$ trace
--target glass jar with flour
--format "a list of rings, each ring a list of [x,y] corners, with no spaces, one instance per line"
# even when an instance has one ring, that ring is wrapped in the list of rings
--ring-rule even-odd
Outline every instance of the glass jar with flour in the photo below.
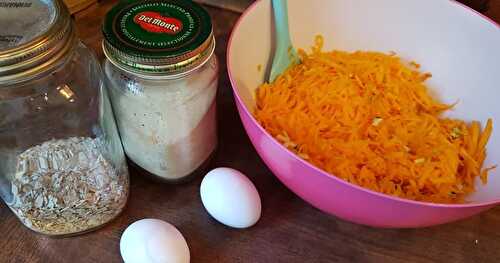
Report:
[[[103,49],[107,58],[103,65],[108,79],[112,103],[126,154],[135,164],[164,181],[171,182],[183,181],[203,171],[206,167],[217,146],[216,124],[216,97],[218,78],[218,63],[214,53],[215,45],[210,17],[202,7],[190,1],[162,0],[152,0],[144,1],[126,0],[121,2],[106,15],[103,31],[104,36]]]
[[[76,38],[75,28],[63,1],[25,0],[1,2],[0,11],[0,87],[0,196],[25,226],[37,232],[52,236],[74,235],[92,230],[112,220],[124,209],[127,200],[129,187],[126,161],[99,63],[93,53]]]

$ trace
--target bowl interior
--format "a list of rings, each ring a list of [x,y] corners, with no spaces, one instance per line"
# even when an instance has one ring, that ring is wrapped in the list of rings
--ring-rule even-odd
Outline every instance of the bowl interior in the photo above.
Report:
[[[321,34],[325,39],[325,50],[338,49],[351,51],[360,50],[369,50],[385,52],[393,51],[406,60],[420,62],[423,71],[431,72],[433,76],[427,83],[438,97],[446,103],[460,102],[448,115],[468,120],[479,120],[484,124],[488,118],[493,118],[494,129],[488,145],[488,156],[485,165],[500,164],[500,107],[497,100],[500,84],[500,29],[497,25],[470,9],[454,1],[390,0],[313,0],[309,1],[289,0],[289,20],[292,39],[295,47],[308,50],[317,34]],[[254,91],[263,82],[268,73],[273,53],[274,33],[270,0],[262,0],[257,2],[244,14],[235,28],[229,45],[228,68],[237,95],[248,111],[252,112],[255,105]],[[483,185],[477,180],[477,191],[468,197],[466,201],[475,203],[486,202],[500,199],[500,168],[490,172],[488,185]]]

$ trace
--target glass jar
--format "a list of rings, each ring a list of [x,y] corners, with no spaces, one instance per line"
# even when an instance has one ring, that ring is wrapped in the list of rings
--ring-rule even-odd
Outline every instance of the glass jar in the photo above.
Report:
[[[125,151],[130,160],[156,177],[168,182],[184,181],[204,172],[217,146],[216,117],[216,99],[218,76],[218,64],[214,53],[215,45],[210,17],[206,11],[198,5],[190,1],[151,0],[145,1],[123,0],[107,14],[103,28],[104,39],[103,48],[107,58],[104,63],[104,70],[108,80],[112,103]]]
[[[76,38],[74,25],[66,8],[61,1],[27,0],[0,6],[0,24],[9,26],[0,28],[0,196],[25,226],[37,232],[52,236],[72,235],[92,230],[112,220],[123,210],[128,197],[129,179],[123,150],[104,83],[102,72],[94,54]]]

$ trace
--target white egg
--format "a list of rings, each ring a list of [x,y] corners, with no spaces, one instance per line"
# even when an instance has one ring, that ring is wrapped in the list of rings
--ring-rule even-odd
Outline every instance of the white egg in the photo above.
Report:
[[[189,263],[190,259],[190,253],[186,241],[180,232],[172,225],[164,221],[156,219],[143,219],[130,224],[121,236],[120,245],[120,253],[125,263]]]
[[[209,172],[204,178],[201,184],[200,193],[202,202],[208,213],[218,221],[228,226],[236,228],[246,228],[255,224],[259,219],[261,215],[261,200],[255,187],[249,179],[239,171],[229,168],[218,168]]]

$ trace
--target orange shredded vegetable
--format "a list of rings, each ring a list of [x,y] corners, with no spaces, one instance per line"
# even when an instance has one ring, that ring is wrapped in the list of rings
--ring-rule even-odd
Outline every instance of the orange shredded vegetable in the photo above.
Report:
[[[440,203],[454,203],[463,202],[465,196],[474,191],[474,179],[480,177],[483,183],[487,182],[488,171],[496,167],[482,168],[486,155],[486,145],[492,131],[492,119],[488,120],[484,130],[478,121],[469,122],[441,117],[442,113],[455,106],[441,103],[430,95],[424,82],[432,75],[419,72],[417,62],[405,63],[394,54],[360,51],[351,53],[339,51],[322,52],[323,38],[318,36],[310,54],[300,50],[301,64],[292,66],[272,83],[265,83],[258,88],[256,93],[257,105],[254,113],[256,118],[267,131],[285,146],[307,161],[328,172],[347,181],[382,193],[413,200]]]

